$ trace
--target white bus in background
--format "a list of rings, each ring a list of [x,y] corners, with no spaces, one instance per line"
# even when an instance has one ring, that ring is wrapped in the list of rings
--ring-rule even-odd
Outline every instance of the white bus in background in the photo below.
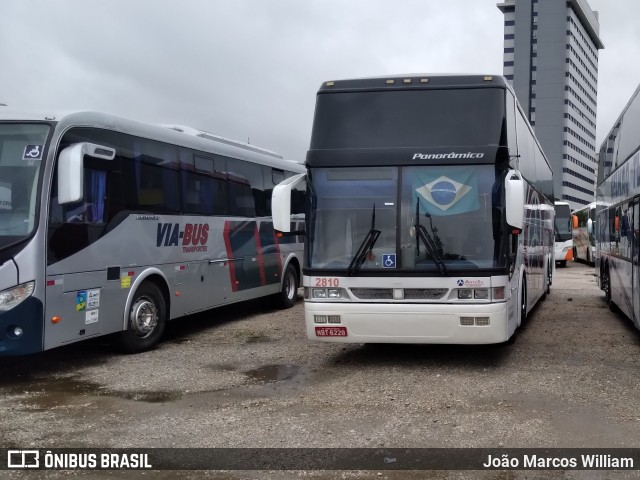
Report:
[[[596,274],[599,285],[604,292],[607,304],[613,309],[618,309],[631,319],[636,327],[640,330],[640,270],[639,266],[640,238],[640,87],[639,85],[600,147],[596,199],[596,218],[595,231],[597,251],[596,260]]]
[[[537,302],[550,290],[553,269],[553,186],[551,169],[509,84],[503,77],[475,75],[423,75],[324,82],[318,92],[310,147],[306,158],[309,207],[306,216],[305,264],[303,270],[306,333],[310,339],[328,342],[369,343],[433,343],[488,344],[508,341]],[[274,226],[279,230],[289,229],[288,191],[302,176],[274,188]]]
[[[578,209],[573,212],[572,221],[574,260],[583,261],[590,265],[594,265],[596,252],[594,231],[596,207],[596,203],[593,202],[582,208]]]
[[[573,260],[573,242],[572,219],[571,209],[569,203],[560,201],[556,201],[554,204],[555,215],[554,226],[554,239],[555,243],[554,254],[555,264],[565,268],[568,261]]]
[[[149,350],[159,341],[168,320],[214,307],[271,295],[283,307],[290,307],[296,300],[301,270],[302,244],[297,237],[277,238],[271,220],[271,195],[274,185],[305,170],[303,166],[283,159],[274,152],[186,128],[149,125],[100,113],[77,113],[59,117],[15,114],[3,109],[0,115],[0,356],[31,353],[111,333],[126,352]],[[303,210],[304,190],[297,190],[292,199],[294,213]]]

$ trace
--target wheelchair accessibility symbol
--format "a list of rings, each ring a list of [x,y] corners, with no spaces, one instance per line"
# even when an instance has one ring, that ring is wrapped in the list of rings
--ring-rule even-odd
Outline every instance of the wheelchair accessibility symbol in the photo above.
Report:
[[[395,268],[396,266],[396,254],[383,254],[382,257],[382,264],[383,268]]]
[[[23,155],[23,160],[42,160],[42,149],[43,151],[42,145],[26,145]]]

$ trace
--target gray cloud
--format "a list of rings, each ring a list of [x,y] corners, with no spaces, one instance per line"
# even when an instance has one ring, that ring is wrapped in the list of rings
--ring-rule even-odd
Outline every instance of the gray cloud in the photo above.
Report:
[[[178,3],[166,0],[111,0],[107,2],[84,0],[3,0],[0,4],[0,62],[0,101],[11,106],[52,110],[85,109],[105,111],[150,122],[184,124],[269,148],[291,158],[303,160],[308,145],[316,91],[322,80],[416,72],[502,72],[503,18],[494,0],[459,0],[455,2],[356,0],[184,0]],[[630,61],[640,40],[632,25],[635,2],[590,0],[592,6],[600,10],[601,34],[607,49],[601,52],[598,136],[599,143],[636,87],[640,74]]]

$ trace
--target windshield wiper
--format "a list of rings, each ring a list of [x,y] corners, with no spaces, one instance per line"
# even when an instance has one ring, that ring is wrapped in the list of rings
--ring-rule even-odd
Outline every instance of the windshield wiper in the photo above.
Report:
[[[420,255],[420,241],[422,240],[427,250],[441,274],[444,276],[448,273],[447,269],[443,261],[442,244],[437,234],[437,230],[433,226],[430,214],[426,213],[425,214],[429,219],[432,232],[433,232],[435,239],[431,236],[426,228],[420,224],[419,203],[419,199],[416,200],[416,219],[415,223],[416,233],[416,241],[417,255]]]
[[[371,228],[363,240],[354,257],[348,266],[347,273],[350,276],[354,275],[358,271],[359,271],[367,256],[371,251],[381,232],[375,229],[375,203],[373,204],[372,215]]]

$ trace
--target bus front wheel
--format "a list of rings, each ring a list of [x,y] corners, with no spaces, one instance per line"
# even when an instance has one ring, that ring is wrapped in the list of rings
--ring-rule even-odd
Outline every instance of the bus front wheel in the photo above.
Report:
[[[136,291],[127,315],[127,329],[121,332],[118,343],[122,350],[128,353],[139,353],[150,349],[158,343],[164,331],[166,323],[166,303],[160,288],[154,283],[148,281],[141,284]]]
[[[295,266],[290,263],[289,262],[283,276],[282,287],[280,292],[275,298],[277,306],[284,309],[291,308],[296,303],[297,297],[297,292],[299,285],[298,275]]]

